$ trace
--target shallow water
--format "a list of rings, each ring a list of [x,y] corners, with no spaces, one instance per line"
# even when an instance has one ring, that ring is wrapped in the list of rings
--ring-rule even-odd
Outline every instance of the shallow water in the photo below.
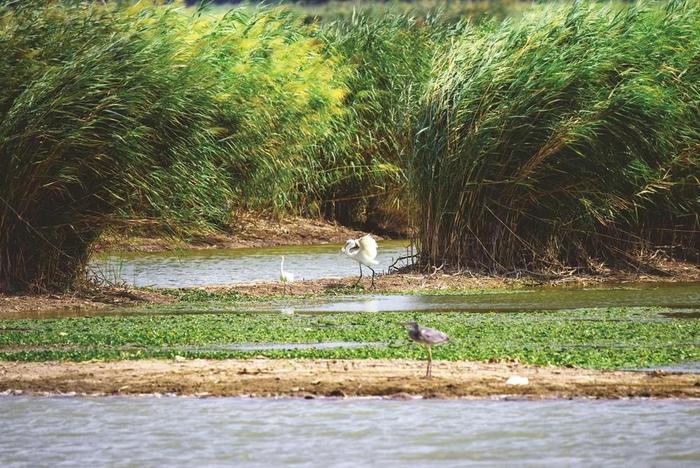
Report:
[[[405,401],[367,400],[277,400],[222,398],[211,399],[135,397],[79,398],[0,397],[3,431],[0,437],[0,461],[4,467],[35,466],[282,466],[463,466],[470,463],[485,466],[519,465],[656,466],[697,466],[700,461],[700,401],[510,401],[419,400]]]
[[[134,253],[102,254],[93,259],[90,264],[93,274],[114,282],[123,282],[132,286],[172,288],[278,280],[280,268],[280,256],[285,255],[285,270],[294,273],[297,280],[355,276],[359,275],[359,265],[341,253],[341,244],[229,249],[189,250],[160,253]],[[380,241],[376,273],[385,271],[396,259],[409,253],[407,249],[408,241]],[[365,267],[364,274],[372,274]]]
[[[240,313],[272,312],[284,314],[313,314],[334,313],[430,311],[493,312],[518,312],[588,308],[625,307],[660,307],[673,309],[660,312],[659,318],[679,318],[694,320],[700,319],[700,283],[643,283],[612,287],[608,285],[595,287],[547,287],[528,289],[474,291],[456,295],[412,295],[408,294],[337,296],[298,300],[293,295],[283,299],[258,303],[216,302],[169,304],[141,307],[112,307],[100,309],[64,308],[45,311],[22,310],[18,311],[4,311],[0,319],[77,317],[82,316],[143,314]]]
[[[488,290],[451,296],[389,295],[370,295],[328,299],[312,304],[306,304],[295,308],[295,312],[387,312],[410,311],[507,311],[552,310],[597,307],[635,307],[650,306],[682,308],[686,318],[692,318],[696,309],[700,310],[700,283],[640,283],[614,287],[607,286],[583,288],[579,287],[546,287],[534,289],[516,289],[508,291]]]

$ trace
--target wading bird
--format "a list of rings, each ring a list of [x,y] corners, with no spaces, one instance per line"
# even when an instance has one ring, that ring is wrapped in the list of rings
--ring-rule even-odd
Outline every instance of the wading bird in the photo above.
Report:
[[[425,378],[432,378],[432,361],[431,346],[437,344],[445,343],[449,341],[449,338],[447,334],[438,330],[421,326],[417,322],[414,321],[403,324],[407,327],[409,337],[416,342],[426,346],[428,353],[428,364]]]
[[[284,256],[281,257],[280,273],[279,278],[281,283],[282,282],[284,286],[284,293],[282,294],[286,295],[286,291],[287,283],[295,282],[294,281],[294,274],[290,272],[284,270]]]
[[[376,259],[377,253],[377,244],[374,238],[369,234],[368,234],[358,239],[349,239],[340,251],[360,264],[360,275],[354,286],[357,286],[362,278],[362,265],[364,265],[372,271],[372,278],[371,287],[374,288],[374,283],[375,271],[371,266],[375,266],[379,263]]]

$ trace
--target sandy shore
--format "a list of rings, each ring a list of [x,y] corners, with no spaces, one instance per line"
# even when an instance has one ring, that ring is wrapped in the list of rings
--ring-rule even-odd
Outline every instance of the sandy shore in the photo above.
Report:
[[[286,360],[261,359],[239,360],[198,360],[155,360],[99,362],[0,362],[0,392],[58,393],[115,394],[165,394],[210,396],[290,396],[305,397],[328,396],[387,396],[399,398],[411,396],[434,398],[488,398],[510,396],[529,398],[570,398],[583,397],[606,398],[641,397],[670,398],[700,398],[700,375],[658,372],[604,371],[573,368],[539,367],[512,363],[492,363],[435,361],[432,380],[423,379],[425,362],[406,360]],[[506,381],[512,374],[527,377],[530,384],[521,386],[506,385]]]

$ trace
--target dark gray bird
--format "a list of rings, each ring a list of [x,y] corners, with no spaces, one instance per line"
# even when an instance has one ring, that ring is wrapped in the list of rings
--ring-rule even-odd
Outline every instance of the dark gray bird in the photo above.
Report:
[[[420,326],[416,321],[404,323],[408,330],[408,334],[411,339],[416,342],[426,346],[428,353],[428,364],[425,378],[431,378],[432,360],[431,346],[437,344],[445,343],[449,341],[449,338],[447,334],[441,331],[431,328]]]

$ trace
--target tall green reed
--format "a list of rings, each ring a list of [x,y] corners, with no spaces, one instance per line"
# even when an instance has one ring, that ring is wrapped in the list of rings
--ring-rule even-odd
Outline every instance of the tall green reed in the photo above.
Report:
[[[182,58],[182,48],[177,37],[184,25],[170,10],[116,9],[80,4],[70,6],[56,3],[20,2],[0,10],[0,25],[4,40],[0,42],[0,53],[4,58],[0,73],[0,84],[4,91],[0,106],[0,290],[67,287],[75,280],[87,258],[89,244],[114,220],[119,209],[143,205],[158,206],[161,210],[217,219],[229,215],[222,207],[231,194],[225,179],[217,168],[224,143],[212,133],[218,115],[213,92],[217,76],[197,57]],[[169,204],[176,199],[180,206]]]
[[[445,44],[450,29],[436,22],[419,21],[409,16],[393,14],[379,17],[357,14],[347,21],[337,21],[324,26],[321,32],[324,41],[333,54],[342,57],[353,71],[347,79],[348,93],[344,103],[348,111],[337,127],[335,137],[323,145],[320,160],[324,166],[328,177],[323,188],[324,214],[347,224],[363,225],[375,229],[386,228],[386,218],[392,218],[392,224],[406,224],[411,198],[405,189],[406,183],[405,169],[413,144],[413,133],[420,107],[420,100],[431,72],[431,60],[435,50]]]
[[[516,269],[554,269],[566,266],[590,267],[605,259],[632,264],[641,251],[663,247],[673,255],[697,259],[700,200],[699,178],[700,110],[700,7],[697,2],[672,2],[664,7],[639,5],[617,11],[586,4],[542,10],[518,20],[469,29],[436,63],[437,72],[425,99],[411,171],[421,210],[420,238],[424,263],[504,272]]]

